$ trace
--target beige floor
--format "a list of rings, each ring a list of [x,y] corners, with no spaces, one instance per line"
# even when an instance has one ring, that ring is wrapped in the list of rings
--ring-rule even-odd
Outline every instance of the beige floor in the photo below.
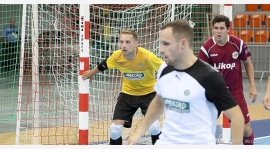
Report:
[[[262,104],[252,104],[250,105],[249,106],[250,115],[251,117],[251,121],[257,120],[270,119],[270,111],[266,111],[263,107]],[[0,134],[0,145],[13,145],[15,141],[15,132],[11,132],[13,133],[6,133]],[[65,144],[75,144],[76,142],[76,140],[72,134],[70,136],[60,137],[58,139],[66,140],[63,142],[68,142]],[[106,135],[102,136],[99,135],[99,136],[96,135],[94,136],[90,134],[89,138],[89,142],[93,142],[93,140],[106,140],[106,138],[109,138]],[[105,130],[92,130],[88,130],[93,132],[93,134],[99,133],[97,134],[107,134],[109,133]],[[43,131],[41,132],[37,132],[35,133],[47,134],[51,132],[49,131],[55,131],[57,130],[49,130],[43,129]],[[57,131],[74,131],[76,132],[76,129],[72,130],[64,128],[60,128],[61,130],[58,129]],[[109,122],[107,123],[102,122],[102,125],[107,125],[106,128],[109,124]],[[28,134],[30,136],[30,133],[34,133],[29,131]],[[131,134],[134,130],[131,129]],[[99,124],[93,124],[96,125],[101,125]],[[32,138],[29,138],[29,139],[30,140]],[[73,139],[69,139],[72,138],[74,138]],[[36,141],[38,142],[37,139]],[[90,139],[91,137],[91,141]],[[101,131],[103,132],[100,132]],[[23,136],[23,133],[22,134]],[[57,140],[57,137],[56,138]]]

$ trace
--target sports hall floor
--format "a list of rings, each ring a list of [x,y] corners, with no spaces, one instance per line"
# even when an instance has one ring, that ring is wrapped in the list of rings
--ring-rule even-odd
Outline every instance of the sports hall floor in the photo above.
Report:
[[[270,111],[265,110],[262,105],[262,100],[264,96],[265,93],[267,80],[266,79],[262,79],[261,83],[259,79],[256,80],[256,85],[258,93],[257,99],[255,103],[251,103],[251,102],[248,98],[248,90],[249,88],[247,79],[244,79],[243,84],[244,82],[244,86],[245,94],[249,108],[251,120],[251,126],[254,132],[255,138],[255,145],[270,145]],[[3,121],[5,120],[0,120],[0,145],[14,145],[15,140],[16,120],[14,119],[15,120]],[[217,136],[221,135],[219,134],[220,130],[217,130]],[[218,126],[217,127],[218,129],[222,129]]]

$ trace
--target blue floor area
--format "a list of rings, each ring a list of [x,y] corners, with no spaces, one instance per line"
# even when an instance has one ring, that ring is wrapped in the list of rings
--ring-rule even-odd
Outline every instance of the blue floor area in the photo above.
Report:
[[[265,119],[267,120],[261,120],[251,121],[251,127],[254,133],[255,140],[254,141],[254,145],[270,145],[270,119]],[[221,136],[222,128],[219,126],[217,126],[216,137],[217,138]]]
[[[266,136],[266,137],[255,138],[254,143],[254,145],[270,145],[270,136]]]
[[[267,120],[263,120],[251,121],[251,127],[254,133],[255,138],[259,137],[270,136],[270,119],[265,119]]]
[[[264,120],[251,121],[251,127],[253,130],[255,138],[254,143],[254,145],[270,145],[270,120],[268,119]]]

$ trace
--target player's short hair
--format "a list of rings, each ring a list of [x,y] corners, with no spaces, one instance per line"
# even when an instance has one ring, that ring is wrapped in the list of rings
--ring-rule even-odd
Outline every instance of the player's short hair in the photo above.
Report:
[[[128,34],[132,35],[135,41],[138,41],[138,36],[136,32],[134,30],[130,29],[123,29],[120,34],[120,35],[123,34]]]
[[[180,39],[184,38],[188,41],[190,49],[191,48],[193,48],[193,44],[194,34],[193,28],[188,24],[186,20],[176,20],[171,22],[170,22],[164,25],[159,29],[162,30],[163,30],[170,27],[172,28],[173,35],[175,39]]]
[[[230,27],[230,21],[228,17],[224,15],[217,15],[217,17],[216,15],[212,21],[212,25],[213,27],[215,23],[225,22],[225,25],[227,29]]]

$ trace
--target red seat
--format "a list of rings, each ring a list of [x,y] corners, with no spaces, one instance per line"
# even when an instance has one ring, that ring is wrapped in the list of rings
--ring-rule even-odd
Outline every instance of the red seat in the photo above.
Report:
[[[269,31],[267,30],[257,30],[255,33],[255,42],[258,43],[263,44],[269,41]]]
[[[232,35],[239,37],[238,36],[238,31],[236,30],[232,30]]]
[[[248,20],[249,16],[246,14],[236,14],[234,18],[234,26],[237,28],[245,28],[248,22]]]
[[[265,19],[265,15],[263,14],[255,14],[251,15],[249,19],[249,23],[250,27],[259,28],[263,25],[261,24],[264,24]]]
[[[264,11],[270,11],[270,4],[261,4],[261,10]]]
[[[270,28],[270,14],[268,14],[267,16],[266,14],[266,20],[265,18],[266,22],[266,24],[265,22],[266,26],[266,27]]]
[[[245,42],[252,42],[253,40],[254,34],[253,36],[253,31],[251,30],[241,30],[240,33],[240,38]]]
[[[248,4],[244,5],[246,6],[246,11],[257,11],[258,7],[259,4]]]

